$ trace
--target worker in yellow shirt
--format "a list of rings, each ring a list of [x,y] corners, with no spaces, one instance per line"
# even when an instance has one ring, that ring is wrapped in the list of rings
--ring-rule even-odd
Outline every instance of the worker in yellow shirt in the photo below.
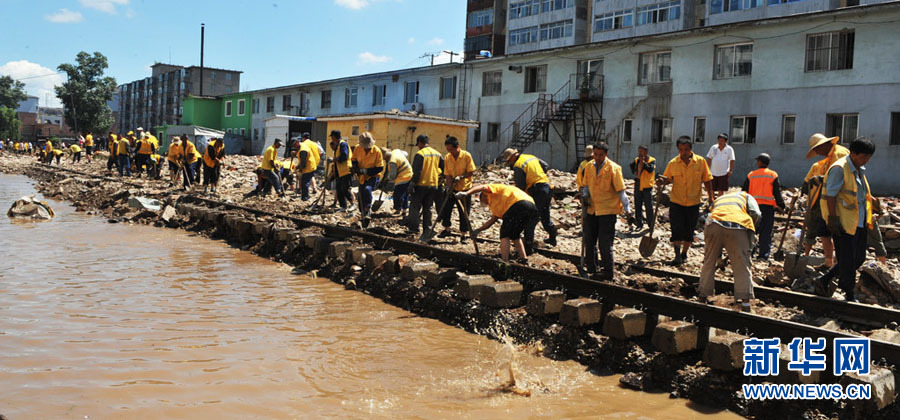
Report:
[[[341,138],[341,132],[337,130],[332,130],[330,134],[330,146],[333,152],[333,163],[335,172],[335,190],[336,198],[342,211],[351,211],[353,208],[353,200],[350,192],[351,176],[350,167],[352,155],[349,145],[346,141]]]
[[[630,168],[635,177],[634,189],[635,215],[634,221],[637,230],[643,229],[644,216],[646,216],[647,224],[651,226],[655,225],[655,218],[652,195],[655,184],[656,166],[656,162],[655,158],[649,155],[649,151],[647,145],[640,145],[638,148],[638,155],[630,165]]]
[[[149,177],[151,169],[149,159],[152,154],[156,153],[156,148],[151,140],[150,141],[149,133],[144,133],[139,137],[137,138],[134,147],[136,148],[135,157],[137,176],[140,177],[145,167],[147,168]]]
[[[428,230],[431,226],[433,207],[438,194],[441,173],[443,172],[444,162],[443,156],[436,150],[429,145],[430,140],[428,136],[423,134],[418,136],[416,140],[416,146],[419,150],[414,157],[412,164],[413,172],[409,192],[412,197],[409,215],[405,223],[411,233],[416,234],[420,231],[420,221]]]
[[[694,235],[699,218],[700,210],[702,187],[706,188],[710,204],[714,201],[711,181],[712,175],[705,158],[693,153],[691,139],[687,136],[680,136],[676,142],[680,154],[669,161],[660,182],[661,186],[672,182],[672,188],[670,194],[670,207],[671,237],[672,245],[676,256],[670,263],[677,266],[682,264],[687,258],[687,253],[694,239]]]
[[[576,185],[580,194],[581,188],[585,185],[583,181],[583,169],[588,165],[592,163],[594,159],[593,156],[593,145],[588,145],[585,147],[584,160],[579,163],[579,167],[576,171]]]
[[[281,147],[282,143],[281,139],[276,138],[273,145],[269,147],[265,150],[260,168],[267,181],[275,188],[280,198],[285,196],[280,176],[279,177],[280,168],[276,169],[277,150]]]
[[[183,153],[183,146],[179,136],[173,136],[166,154],[166,159],[168,163],[170,182],[173,185],[177,183],[182,171]]]
[[[300,174],[300,178],[298,187],[301,193],[301,201],[307,201],[310,197],[310,188],[321,159],[321,154],[317,144],[309,139],[309,133],[303,133],[299,148],[297,155],[298,160],[297,167]]]
[[[113,167],[117,165],[116,155],[118,147],[118,136],[114,132],[110,131],[107,138],[107,150],[109,154],[107,162],[107,172],[112,171]]]
[[[370,212],[373,198],[372,195],[378,184],[378,175],[384,170],[384,162],[381,150],[375,146],[375,140],[370,132],[363,132],[359,137],[359,143],[354,150],[352,156],[352,171],[358,176],[359,188],[359,204],[363,217],[363,228],[367,225],[367,217]]]
[[[49,139],[45,142],[44,149],[45,153],[44,158],[46,159],[45,163],[50,164],[52,163],[53,155],[54,157],[53,151],[54,149],[52,141]]]
[[[542,226],[549,236],[545,243],[551,246],[556,246],[557,230],[550,216],[551,192],[549,178],[546,173],[550,165],[533,155],[521,153],[515,149],[510,148],[504,151],[501,158],[513,169],[513,177],[515,185],[529,194],[534,200]],[[534,230],[524,232],[524,239],[526,250],[531,251],[533,247]]]
[[[131,161],[130,157],[132,152],[132,143],[135,139],[133,131],[129,131],[126,135],[118,139],[117,144],[116,156],[118,169],[120,176],[132,176],[131,167]]]
[[[602,268],[599,277],[608,281],[613,278],[614,260],[612,247],[615,236],[615,227],[618,214],[630,214],[630,203],[625,192],[624,178],[620,166],[608,158],[608,147],[606,143],[601,142],[593,147],[593,161],[585,166],[583,178],[584,185],[581,190],[582,203],[587,205],[583,223],[584,229],[584,253],[588,272],[593,276],[596,272],[596,262],[597,248],[599,247]]]
[[[74,164],[80,162],[82,153],[82,149],[78,144],[74,143],[69,147],[69,153],[73,154],[72,155],[72,164]]]
[[[517,187],[501,184],[476,185],[468,191],[456,193],[456,198],[461,200],[468,196],[479,194],[481,205],[490,208],[491,216],[483,225],[472,232],[476,236],[491,226],[498,220],[503,220],[500,230],[500,244],[501,258],[505,261],[509,261],[510,245],[514,246],[520,261],[527,260],[528,255],[521,237],[525,230],[536,225],[538,217],[533,198]]]
[[[90,163],[92,160],[92,156],[94,152],[94,138],[91,131],[87,131],[85,138],[85,154],[87,162]]]
[[[401,218],[405,218],[407,210],[409,206],[408,189],[412,176],[412,167],[407,158],[407,152],[399,149],[386,149],[382,151],[386,165],[381,182],[381,188],[386,191],[391,191],[394,211],[394,214],[401,214]]]
[[[209,188],[214,195],[215,194],[220,175],[221,167],[224,161],[224,140],[219,138],[212,138],[207,145],[202,156],[203,166],[204,193],[207,193]]]
[[[834,244],[831,233],[827,228],[822,216],[821,205],[821,200],[824,178],[831,165],[839,159],[848,156],[850,152],[847,148],[838,144],[839,137],[827,137],[817,132],[809,138],[809,148],[806,158],[821,156],[825,157],[812,165],[804,180],[805,182],[804,189],[808,191],[807,210],[804,223],[805,231],[803,240],[805,255],[809,255],[812,246],[816,244],[817,238],[822,238],[822,245],[826,267],[832,267],[834,263]]]
[[[199,184],[200,180],[200,168],[202,155],[199,152],[193,142],[190,141],[188,135],[184,135],[181,137],[182,141],[184,166],[188,174],[189,179],[186,179],[184,185],[187,187],[190,183],[195,184]]]
[[[453,188],[454,192],[467,191],[472,188],[472,182],[476,167],[470,153],[461,149],[457,137],[446,137],[445,146],[447,153],[444,160],[444,167],[445,185],[449,188]],[[456,200],[452,203],[444,204],[443,210],[439,215],[444,230],[438,236],[443,238],[451,235],[452,216],[454,207],[459,211],[459,231],[468,233],[471,228],[468,223],[468,218],[463,216],[463,211],[467,216],[471,210],[471,196],[467,196],[462,200]]]

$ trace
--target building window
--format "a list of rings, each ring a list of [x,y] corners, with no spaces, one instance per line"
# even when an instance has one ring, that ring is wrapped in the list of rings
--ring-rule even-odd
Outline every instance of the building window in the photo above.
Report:
[[[573,22],[570,18],[570,20],[561,21],[542,25],[540,27],[540,38],[542,41],[547,40],[557,39],[571,37],[573,36]]]
[[[275,97],[273,96],[269,96],[265,99],[267,100],[266,110],[267,109],[266,113],[270,113],[274,112],[275,108]]]
[[[676,0],[637,8],[637,25],[641,25],[668,21],[680,19],[680,1]]]
[[[259,100],[258,98],[254,98],[252,101],[252,113],[257,114],[255,113],[259,113]]]
[[[783,144],[792,144],[795,142],[796,124],[796,115],[783,115],[782,121],[781,138]]]
[[[542,0],[542,6],[541,13],[573,7],[574,3],[574,0]]]
[[[456,89],[457,77],[455,76],[453,77],[444,77],[440,78],[440,86],[439,99],[456,99]]]
[[[525,86],[524,91],[525,93],[540,92],[546,92],[547,65],[540,65],[542,66],[525,67]]]
[[[225,73],[225,80],[232,80],[232,74],[230,73]]]
[[[474,129],[473,138],[474,136],[473,141],[477,143],[481,141],[481,130],[480,125],[479,127]]]
[[[245,114],[245,101],[246,100],[242,99],[238,101],[238,116],[244,116]]]
[[[468,18],[467,27],[471,28],[493,24],[494,13],[493,9],[485,9],[483,10],[475,11],[468,14]]]
[[[217,76],[216,72],[214,71],[210,71],[210,79],[215,80]]]
[[[763,5],[763,0],[710,0],[709,14],[714,14],[732,11],[745,10],[760,7]],[[798,0],[767,0],[770,5],[778,1],[786,3],[787,2],[800,1]]]
[[[656,118],[652,120],[651,131],[651,143],[670,143],[672,140],[672,118]]]
[[[744,77],[750,77],[752,70],[752,55],[753,43],[743,43],[716,47],[714,74],[714,79],[722,79]]]
[[[632,139],[632,134],[633,120],[629,119],[623,120],[622,129],[622,143],[631,143]]]
[[[891,112],[890,137],[889,145],[900,145],[900,112]]]
[[[820,34],[808,35],[807,38],[805,71],[810,72],[821,71],[852,69],[853,65],[853,57],[855,33],[853,30],[847,30]]]
[[[730,120],[730,129],[729,142],[734,143],[744,143],[751,144],[756,143],[756,124],[757,120],[756,116],[732,116]]]
[[[523,0],[521,1],[511,2],[509,5],[509,13],[510,19],[515,19],[539,14],[540,0]]]
[[[358,87],[353,87],[351,88],[345,88],[345,108],[351,108],[357,106],[358,94]]]
[[[291,95],[283,95],[282,106],[282,111],[287,112],[289,113],[292,106],[292,99]]]
[[[227,128],[226,131],[227,134],[232,134],[232,130],[231,128]]]
[[[246,132],[245,130],[246,130],[245,128],[241,128],[240,130],[240,134],[242,137],[245,136]]]
[[[594,27],[593,32],[599,32],[623,28],[632,27],[634,22],[634,14],[633,9],[624,10],[595,16]]]
[[[228,117],[232,116],[232,101],[226,101],[225,104],[225,116]]]
[[[253,140],[259,140],[259,129],[254,128],[253,131]]]
[[[332,91],[330,90],[325,90],[321,91],[321,99],[320,108],[325,109],[329,109],[331,106],[331,95]]]
[[[483,72],[482,96],[500,96],[502,88],[502,71]]]
[[[512,46],[526,44],[536,42],[538,39],[538,26],[509,31],[509,45]]]
[[[413,81],[411,82],[405,82],[404,97],[404,104],[410,103],[414,103],[418,102],[419,88],[419,81]]]
[[[694,117],[694,124],[693,141],[696,143],[705,143],[706,117]]]
[[[373,85],[373,100],[372,105],[375,106],[385,105],[386,101],[386,85],[382,84],[383,85]]]
[[[499,140],[500,128],[500,123],[487,123],[487,142],[496,142]]]
[[[671,59],[671,53],[667,51],[663,52],[645,53],[640,55],[639,71],[640,75],[640,84],[662,83],[671,81],[670,75],[671,69],[670,61]]]
[[[858,114],[827,114],[826,127],[826,133],[829,137],[840,136],[840,142],[845,143],[849,143],[858,136]]]
[[[352,126],[351,129],[351,135],[356,136],[358,136],[360,133],[360,127],[358,126]]]

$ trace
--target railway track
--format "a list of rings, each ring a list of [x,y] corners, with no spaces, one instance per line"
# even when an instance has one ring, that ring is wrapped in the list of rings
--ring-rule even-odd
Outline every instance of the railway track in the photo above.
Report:
[[[487,273],[499,278],[513,278],[525,284],[532,290],[553,289],[563,290],[570,295],[596,298],[604,303],[604,312],[608,312],[613,305],[638,308],[649,314],[691,321],[704,328],[717,328],[760,338],[778,337],[785,343],[796,337],[824,338],[828,339],[854,337],[849,334],[786,320],[781,320],[690,301],[682,298],[659,294],[558,272],[550,271],[513,263],[505,263],[494,258],[473,255],[369,231],[328,224],[296,216],[280,214],[260,209],[192,195],[181,196],[182,202],[203,206],[213,210],[239,211],[257,216],[284,220],[293,224],[299,229],[318,228],[327,236],[340,239],[356,238],[377,248],[431,259],[444,266],[459,267],[470,273]],[[863,325],[882,326],[892,321],[900,322],[900,311],[881,307],[836,301],[815,296],[767,287],[755,287],[757,297],[799,307],[806,311],[823,314]],[[900,366],[900,345],[876,340],[871,340],[872,361],[884,360],[888,365]],[[634,264],[630,264],[631,269],[657,276],[682,278],[688,281],[699,281],[695,275]],[[49,173],[62,171],[90,178],[110,180],[137,187],[146,186],[80,171],[40,164],[33,167]],[[577,263],[581,257],[541,248],[538,252],[548,257]],[[732,282],[717,281],[716,290],[721,292],[732,290]]]

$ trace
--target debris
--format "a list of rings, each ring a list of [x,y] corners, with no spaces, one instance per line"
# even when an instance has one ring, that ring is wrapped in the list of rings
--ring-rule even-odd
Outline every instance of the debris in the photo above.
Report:
[[[35,200],[33,195],[20,198],[14,202],[8,211],[8,217],[38,219],[50,219],[55,216],[52,209],[47,202]]]
[[[156,199],[152,199],[144,197],[130,197],[128,200],[128,207],[135,209],[141,209],[153,211],[157,211],[161,210],[162,203]]]

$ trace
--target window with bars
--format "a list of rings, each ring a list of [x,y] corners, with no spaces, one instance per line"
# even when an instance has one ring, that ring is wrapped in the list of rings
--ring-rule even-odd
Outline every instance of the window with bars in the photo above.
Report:
[[[565,38],[573,36],[573,22],[572,19],[546,24],[540,26],[540,38],[542,41],[556,39]]]
[[[496,142],[499,140],[500,128],[500,123],[487,123],[487,142]]]
[[[453,77],[444,77],[440,78],[440,86],[439,99],[452,99],[456,98],[456,89],[457,77],[455,76]]]
[[[632,27],[634,23],[634,13],[633,9],[629,9],[595,16],[594,27],[593,31],[596,32],[608,31],[623,28]]]
[[[732,116],[730,119],[730,127],[729,142],[734,143],[744,143],[751,144],[756,143],[756,126],[757,118],[754,114],[750,116]]]
[[[693,141],[696,143],[705,143],[706,121],[706,117],[694,117],[694,124]]]
[[[670,72],[671,74],[671,52],[667,51],[663,52],[645,53],[640,55],[639,68],[640,80],[640,84],[648,84],[669,82],[671,79]]]
[[[632,139],[633,120],[629,119],[623,120],[622,129],[622,143],[631,143]]]
[[[482,96],[500,96],[502,89],[502,71],[483,72]]]
[[[745,77],[751,76],[752,70],[752,57],[753,43],[738,44],[719,46],[716,47],[714,74],[714,79],[723,79]]]
[[[672,140],[672,118],[656,118],[652,120],[651,127],[651,143],[670,143]]]
[[[848,113],[846,114],[826,114],[826,135],[830,137],[839,136],[841,144],[842,143],[848,144],[858,136],[858,113]]]
[[[546,92],[547,65],[543,65],[539,66],[525,67],[525,81],[524,92],[526,93],[541,92]]]
[[[854,30],[846,30],[819,34],[807,35],[806,60],[805,71],[808,72],[853,69],[853,58],[855,34]]]
[[[782,116],[782,123],[781,136],[782,144],[792,144],[795,142],[796,128],[796,115],[790,114],[786,114]]]

